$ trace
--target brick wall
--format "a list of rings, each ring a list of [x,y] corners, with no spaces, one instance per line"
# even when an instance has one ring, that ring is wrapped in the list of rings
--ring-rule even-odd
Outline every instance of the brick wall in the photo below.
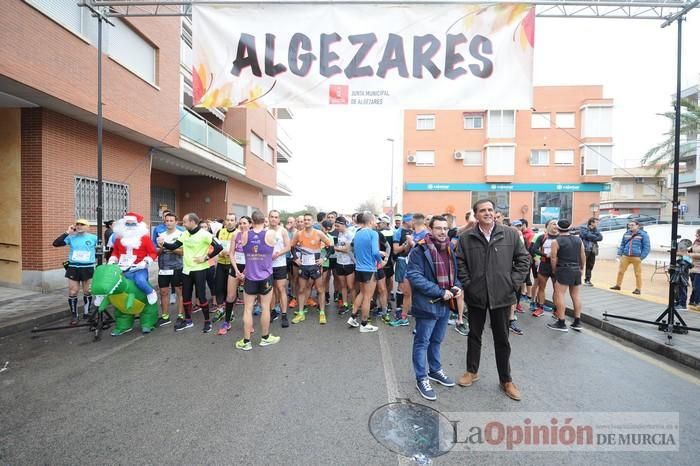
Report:
[[[78,108],[94,114],[97,100],[97,52],[96,48],[21,0],[0,2],[0,74],[36,90],[38,94],[47,94]],[[128,20],[140,33],[157,48],[157,86],[148,83],[109,57],[103,58],[103,94],[105,118],[159,140],[177,125],[179,117],[179,78],[180,18],[133,18]],[[166,138],[165,143],[176,146],[180,136],[176,127]]]
[[[228,185],[228,195],[227,204],[231,213],[232,213],[234,204],[250,206],[259,209],[265,213],[267,212],[267,204],[260,188],[247,184],[237,180],[230,179]]]
[[[215,179],[203,176],[189,176],[187,177],[181,177],[180,187],[181,211],[177,214],[181,217],[186,214],[192,212],[196,213],[200,218],[209,219],[224,217],[226,213],[226,204],[225,200],[226,190],[226,183]]]
[[[23,242],[22,258],[24,270],[45,270],[58,268],[67,255],[67,250],[52,247],[51,242],[75,220],[75,176],[97,177],[96,158],[96,131],[95,127],[45,109],[24,109],[22,115],[22,198]],[[114,134],[104,133],[103,158],[103,179],[107,181],[127,184],[129,188],[129,209],[147,216],[150,206],[149,148]]]

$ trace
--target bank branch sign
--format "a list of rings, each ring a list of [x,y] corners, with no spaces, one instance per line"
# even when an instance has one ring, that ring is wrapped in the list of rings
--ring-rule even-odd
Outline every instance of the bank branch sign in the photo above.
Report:
[[[585,183],[581,184],[573,183],[405,183],[405,191],[500,191],[523,192],[606,192],[610,191],[610,183]]]

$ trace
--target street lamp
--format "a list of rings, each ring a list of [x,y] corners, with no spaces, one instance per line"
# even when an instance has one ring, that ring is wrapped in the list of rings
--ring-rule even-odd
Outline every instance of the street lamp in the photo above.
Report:
[[[390,192],[390,213],[393,219],[394,213],[394,182],[394,138],[388,138],[385,140],[391,142],[391,159]]]

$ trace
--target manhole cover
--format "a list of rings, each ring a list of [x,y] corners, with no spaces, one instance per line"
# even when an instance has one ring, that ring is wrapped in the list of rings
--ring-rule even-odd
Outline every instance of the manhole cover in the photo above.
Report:
[[[446,417],[436,410],[426,406],[409,402],[401,402],[387,404],[376,409],[369,418],[369,428],[371,433],[378,442],[391,451],[410,458],[433,458],[446,454],[454,445],[453,426]]]

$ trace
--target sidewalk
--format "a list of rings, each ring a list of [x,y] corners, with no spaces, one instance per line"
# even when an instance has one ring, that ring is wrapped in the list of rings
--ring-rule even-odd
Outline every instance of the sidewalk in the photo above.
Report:
[[[67,289],[56,290],[46,293],[22,290],[0,286],[0,338],[11,334],[30,330],[36,326],[41,326],[63,317],[68,318],[70,314],[68,310]],[[82,300],[78,303],[82,306]]]
[[[658,326],[612,318],[604,320],[603,313],[607,312],[611,314],[653,321],[666,309],[668,298],[668,281],[664,274],[658,273],[652,276],[654,266],[643,265],[642,295],[638,296],[631,293],[635,286],[633,269],[629,267],[622,283],[622,291],[609,290],[615,283],[618,267],[617,261],[598,261],[593,269],[592,280],[594,287],[581,287],[582,308],[582,321],[586,324],[597,328],[687,366],[700,370],[700,333],[692,331],[685,335],[673,334],[672,346],[667,345],[667,334],[659,331]],[[688,327],[700,328],[700,312],[690,310],[679,312]],[[567,313],[572,315],[572,303],[567,295]],[[546,296],[550,302],[552,294],[552,288],[549,284]]]

